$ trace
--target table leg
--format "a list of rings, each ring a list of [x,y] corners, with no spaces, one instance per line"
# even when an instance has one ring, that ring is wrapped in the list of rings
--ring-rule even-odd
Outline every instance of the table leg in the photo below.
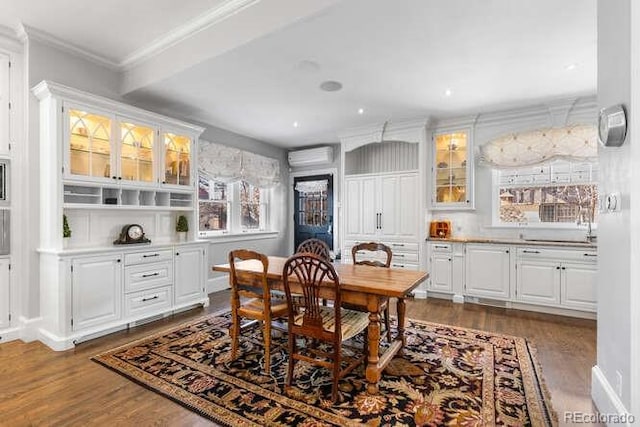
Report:
[[[379,356],[380,326],[380,318],[379,313],[376,311],[369,313],[368,337],[369,347],[369,351],[366,370],[366,379],[368,383],[367,390],[368,394],[378,394],[378,382],[381,376],[381,373],[378,368]]]
[[[398,353],[401,354],[403,349],[406,344],[406,339],[404,331],[405,329],[405,325],[406,317],[405,319],[406,311],[406,306],[404,298],[398,298],[397,302],[397,306],[398,318],[397,317],[398,325],[398,336],[401,340],[402,346]]]

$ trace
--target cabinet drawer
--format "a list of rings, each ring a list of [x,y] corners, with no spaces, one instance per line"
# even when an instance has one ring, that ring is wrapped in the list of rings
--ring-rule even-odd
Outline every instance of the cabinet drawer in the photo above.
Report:
[[[451,253],[453,245],[450,243],[432,243],[431,242],[430,247],[433,252],[438,252]]]
[[[173,299],[172,287],[166,287],[127,294],[125,297],[125,316],[128,317],[136,316],[146,314],[151,314],[171,307]]]
[[[402,269],[418,271],[418,265],[414,263],[402,262],[392,262],[390,268],[397,269]]]
[[[592,262],[597,262],[597,255],[596,251],[590,248],[582,250],[572,250],[554,249],[531,247],[517,248],[517,255],[519,258],[540,259],[566,260]]]
[[[173,284],[173,261],[160,262],[130,266],[125,267],[125,292],[139,291],[156,287],[169,285]]]
[[[418,245],[417,243],[409,242],[382,242],[386,245],[390,247],[393,252],[399,251],[406,252],[418,252]]]
[[[173,260],[173,251],[169,249],[163,249],[163,250],[140,252],[125,254],[125,265],[131,265],[147,263],[153,263],[161,261],[169,260]]]
[[[393,252],[392,261],[392,262],[401,263],[411,262],[416,263],[418,262],[418,254],[416,253],[407,253]]]

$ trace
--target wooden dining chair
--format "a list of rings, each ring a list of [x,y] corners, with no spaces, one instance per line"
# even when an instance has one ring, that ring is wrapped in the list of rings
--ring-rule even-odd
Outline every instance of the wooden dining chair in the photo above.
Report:
[[[392,260],[392,250],[386,245],[376,242],[371,242],[367,243],[359,243],[351,248],[353,264],[358,265],[366,265],[378,267],[389,268]],[[381,307],[381,312],[386,329],[386,334],[388,342],[392,341],[390,323],[389,302],[387,299]],[[364,258],[363,260],[362,256],[379,254],[380,253],[384,254],[385,258],[384,262],[378,259]],[[349,309],[364,311],[365,308],[348,304],[344,306]]]
[[[329,246],[323,241],[319,239],[315,238],[311,238],[303,241],[296,249],[296,253],[311,253],[315,254],[319,256],[326,261],[331,261],[330,250]]]
[[[332,370],[332,403],[336,402],[338,395],[338,384],[340,379],[366,360],[368,353],[368,337],[366,332],[369,322],[367,313],[350,310],[341,307],[341,296],[339,278],[333,266],[319,256],[308,253],[292,255],[285,263],[282,276],[289,309],[288,314],[288,331],[289,363],[286,383],[289,388],[293,380],[295,362],[300,360],[327,368]],[[346,356],[342,354],[343,342],[364,331],[364,347],[361,355]],[[314,340],[331,344],[331,351],[324,351],[321,346],[314,346]],[[324,306],[320,301],[324,298],[334,301],[334,305]],[[297,338],[302,338],[306,341],[304,347],[298,347]],[[294,303],[293,296],[303,294],[301,299]]]
[[[230,333],[232,341],[231,358],[236,359],[241,329],[241,317],[261,322],[263,327],[263,335],[265,351],[265,372],[270,375],[271,328],[273,319],[287,316],[288,310],[286,302],[282,300],[271,301],[271,294],[267,280],[268,260],[267,256],[251,250],[233,250],[229,254],[232,322]],[[255,260],[262,264],[262,273],[259,279],[252,275],[245,273],[236,269],[236,261]],[[240,298],[249,298],[244,301]]]

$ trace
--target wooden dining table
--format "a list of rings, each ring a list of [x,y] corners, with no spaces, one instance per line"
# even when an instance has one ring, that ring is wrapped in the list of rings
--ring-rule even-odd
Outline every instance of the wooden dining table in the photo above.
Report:
[[[378,345],[369,345],[369,350],[366,369],[367,391],[375,395],[378,391],[378,383],[384,369],[394,356],[401,352],[405,343],[405,337],[404,333],[406,308],[405,299],[417,286],[428,278],[428,272],[400,269],[372,267],[373,266],[334,263],[334,267],[339,277],[342,302],[360,306],[369,313],[368,338],[369,343],[378,343]],[[388,347],[380,355],[380,311],[383,304],[391,298],[397,298],[397,319],[398,323],[397,334]],[[269,256],[267,278],[270,286],[275,290],[284,290],[282,272],[287,258],[283,257]],[[262,272],[262,264],[254,259],[236,263],[236,271],[258,276]],[[230,264],[213,265],[213,271],[224,272],[230,272]],[[293,286],[292,291],[296,292],[295,283],[289,282]]]

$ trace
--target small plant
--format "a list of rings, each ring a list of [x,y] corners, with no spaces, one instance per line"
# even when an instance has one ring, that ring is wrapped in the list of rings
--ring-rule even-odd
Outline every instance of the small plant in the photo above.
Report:
[[[66,215],[63,215],[63,238],[70,238],[71,236],[71,231]]]
[[[176,227],[176,231],[179,232],[185,232],[189,231],[187,218],[183,215],[179,215],[177,219]]]

